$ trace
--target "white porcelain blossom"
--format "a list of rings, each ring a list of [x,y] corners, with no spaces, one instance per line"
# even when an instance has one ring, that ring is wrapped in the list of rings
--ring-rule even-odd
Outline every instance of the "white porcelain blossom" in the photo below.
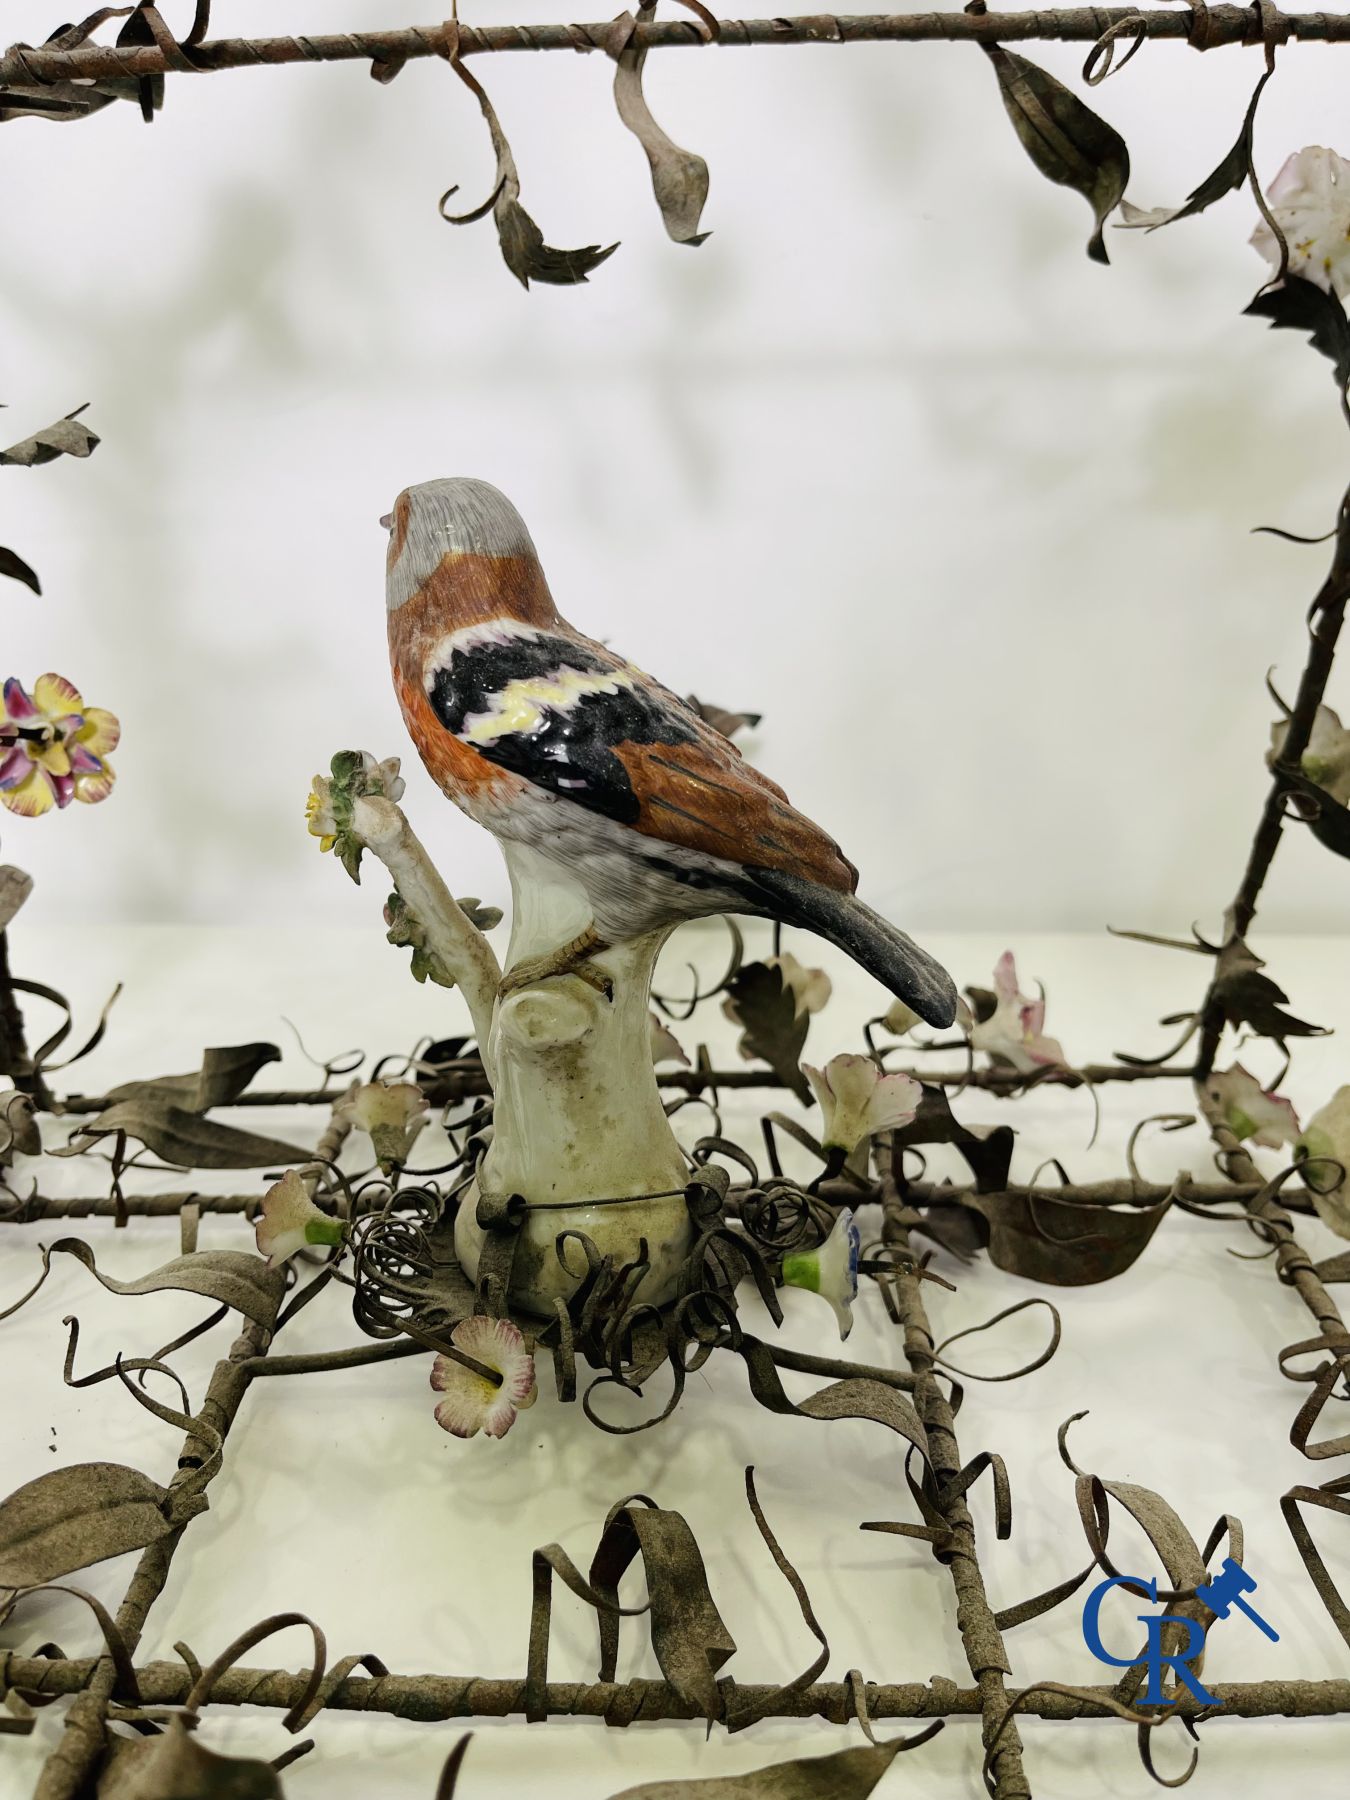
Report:
[[[1007,950],[999,959],[994,971],[995,1009],[989,1018],[972,1024],[970,1034],[973,1048],[1012,1064],[1020,1073],[1030,1073],[1043,1066],[1062,1065],[1066,1059],[1058,1041],[1044,1036],[1045,1002],[1043,998],[1034,1000],[1020,992],[1013,951]]]
[[[1210,1077],[1206,1085],[1206,1096],[1219,1106],[1225,1123],[1239,1141],[1248,1141],[1271,1149],[1294,1143],[1299,1136],[1299,1121],[1293,1104],[1286,1098],[1263,1089],[1259,1081],[1240,1064],[1234,1064],[1230,1069]]]
[[[824,1243],[812,1250],[786,1253],[782,1262],[783,1284],[821,1293],[833,1309],[842,1339],[846,1339],[852,1327],[852,1305],[857,1296],[859,1259],[861,1243],[860,1233],[851,1210],[843,1207]]]
[[[489,1437],[500,1438],[511,1428],[519,1411],[533,1405],[537,1396],[534,1360],[519,1329],[511,1321],[476,1316],[458,1322],[451,1332],[451,1342],[466,1355],[501,1375],[500,1385],[442,1353],[435,1357],[429,1385],[443,1397],[434,1410],[437,1423],[450,1434],[467,1440],[481,1430]]]
[[[765,958],[767,966],[778,969],[784,987],[792,994],[797,1015],[818,1013],[828,1003],[832,993],[832,984],[828,975],[821,969],[805,967],[791,952]]]
[[[1304,776],[1343,805],[1350,805],[1350,735],[1333,709],[1325,705],[1318,705],[1308,743],[1299,762]],[[1288,733],[1288,720],[1284,719],[1272,724],[1268,762],[1273,763],[1281,758]]]
[[[831,1059],[823,1069],[801,1065],[822,1110],[821,1142],[826,1149],[840,1149],[848,1153],[877,1133],[912,1122],[923,1092],[918,1081],[901,1073],[886,1074],[870,1058],[855,1054],[840,1054]]]
[[[1308,146],[1289,157],[1266,191],[1267,205],[1288,241],[1288,272],[1344,299],[1350,292],[1350,165],[1335,152],[1320,146]],[[1280,262],[1280,246],[1263,217],[1252,234],[1251,245],[1277,270]]]
[[[665,1062],[677,1062],[688,1067],[689,1059],[673,1033],[655,1012],[649,1012],[649,1039],[653,1065]]]
[[[405,1163],[417,1136],[428,1121],[428,1102],[422,1090],[414,1083],[386,1083],[377,1081],[363,1084],[336,1106],[335,1113],[350,1119],[352,1125],[369,1133],[381,1169],[388,1174]]]
[[[343,1237],[343,1222],[325,1213],[316,1205],[298,1172],[292,1168],[263,1197],[261,1214],[255,1226],[255,1239],[258,1252],[267,1258],[269,1267],[277,1267],[306,1246],[341,1244]]]
[[[1296,1160],[1325,1159],[1304,1170],[1304,1181],[1321,1220],[1340,1236],[1350,1238],[1350,1086],[1342,1086],[1323,1107],[1311,1117],[1295,1145],[1294,1153]]]

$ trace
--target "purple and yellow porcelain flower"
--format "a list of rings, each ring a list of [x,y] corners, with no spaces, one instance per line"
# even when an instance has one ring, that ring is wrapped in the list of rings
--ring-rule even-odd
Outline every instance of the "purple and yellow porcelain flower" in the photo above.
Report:
[[[114,773],[106,758],[119,742],[120,727],[115,715],[102,708],[86,707],[78,690],[66,678],[50,673],[39,676],[30,695],[16,678],[6,680],[0,693],[0,803],[14,813],[35,818],[55,807],[64,809],[72,799],[91,804],[105,799],[114,785]]]

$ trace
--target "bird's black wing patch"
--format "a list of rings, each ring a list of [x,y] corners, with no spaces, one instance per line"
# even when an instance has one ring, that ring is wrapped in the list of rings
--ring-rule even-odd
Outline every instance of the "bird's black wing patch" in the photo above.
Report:
[[[495,699],[517,680],[544,680],[559,670],[619,675],[622,666],[596,649],[563,636],[538,635],[454,649],[447,665],[436,671],[429,690],[431,705],[444,725],[491,763],[514,773],[536,786],[629,826],[637,822],[642,805],[614,748],[625,743],[674,745],[697,740],[698,722],[653,685],[634,686],[619,678],[612,691],[592,692],[555,706],[539,701],[541,720],[532,730],[468,737],[467,721],[493,712]]]

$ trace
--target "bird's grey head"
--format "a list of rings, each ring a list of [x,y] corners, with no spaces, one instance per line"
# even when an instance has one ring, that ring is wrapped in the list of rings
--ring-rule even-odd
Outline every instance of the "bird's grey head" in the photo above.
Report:
[[[535,548],[522,518],[508,499],[496,488],[485,481],[462,477],[435,480],[404,489],[391,512],[381,522],[390,532],[387,565],[387,606],[391,614],[421,590],[449,555],[500,558],[528,558],[537,562]]]

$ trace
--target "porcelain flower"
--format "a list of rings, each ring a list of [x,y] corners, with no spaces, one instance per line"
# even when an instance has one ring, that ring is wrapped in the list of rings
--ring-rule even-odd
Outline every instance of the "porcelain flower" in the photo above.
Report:
[[[1290,156],[1265,192],[1270,212],[1287,238],[1290,275],[1303,278],[1343,299],[1350,293],[1350,165],[1334,152],[1320,146],[1308,146]],[[1277,270],[1280,262],[1280,248],[1273,232],[1262,218],[1250,238],[1251,245]]]
[[[820,1293],[832,1307],[838,1323],[841,1339],[846,1339],[852,1327],[852,1305],[857,1296],[860,1234],[851,1209],[843,1208],[827,1238],[814,1250],[785,1253],[782,1263],[782,1278],[785,1285]]]
[[[794,955],[789,952],[765,958],[767,966],[778,969],[784,987],[793,995],[797,1015],[818,1013],[831,998],[832,986],[829,976],[822,970],[804,967]]]
[[[34,817],[77,800],[89,804],[105,799],[113,787],[114,773],[106,758],[119,742],[120,726],[113,714],[101,708],[86,707],[77,689],[63,677],[50,673],[36,679],[31,697],[15,677],[5,681],[0,699],[0,803],[18,815]]]
[[[919,1083],[907,1074],[885,1074],[870,1058],[855,1054],[838,1054],[822,1069],[801,1065],[822,1110],[822,1145],[849,1153],[874,1134],[912,1122],[923,1092]]]
[[[1043,1035],[1045,1004],[1043,997],[1034,1000],[1020,992],[1013,951],[1008,950],[1000,957],[994,971],[995,1008],[990,1016],[973,1024],[970,1034],[973,1047],[1011,1064],[1021,1073],[1030,1073],[1039,1067],[1064,1064],[1065,1059],[1060,1043]]]
[[[1239,1063],[1220,1074],[1211,1076],[1206,1085],[1207,1097],[1219,1106],[1224,1122],[1239,1140],[1270,1148],[1294,1143],[1299,1135],[1299,1122],[1293,1105],[1288,1099],[1268,1091]]]
[[[343,752],[332,759],[330,777],[314,776],[305,809],[308,832],[319,839],[321,852],[330,852],[350,825],[352,799],[358,796],[381,795],[393,802],[400,800],[406,788],[400,774],[400,758],[392,757],[379,761],[368,752]]]
[[[1299,1162],[1314,1158],[1329,1159],[1304,1171],[1304,1180],[1319,1216],[1339,1236],[1350,1238],[1350,1086],[1341,1086],[1326,1105],[1313,1115],[1295,1144],[1294,1155]]]
[[[677,1062],[688,1067],[689,1060],[679,1042],[660,1017],[654,1012],[649,1012],[649,1039],[653,1065],[665,1062]]]
[[[1327,705],[1318,705],[1308,743],[1300,760],[1300,768],[1304,776],[1343,805],[1350,805],[1350,732],[1344,728],[1337,713]],[[1282,757],[1288,733],[1288,720],[1284,719],[1272,724],[1271,743],[1267,761],[1272,764]]]
[[[262,1212],[255,1229],[257,1250],[268,1259],[269,1267],[277,1267],[307,1245],[335,1245],[343,1242],[342,1222],[323,1212],[313,1201],[300,1175],[293,1168],[268,1190],[262,1201]]]
[[[532,1406],[537,1396],[534,1360],[519,1329],[510,1321],[476,1316],[458,1322],[451,1332],[451,1341],[458,1350],[501,1375],[499,1385],[442,1353],[436,1356],[430,1378],[431,1388],[444,1396],[435,1408],[436,1423],[454,1436],[468,1439],[482,1429],[488,1437],[502,1438],[516,1420],[518,1411]]]
[[[413,1083],[370,1082],[359,1087],[336,1106],[335,1112],[369,1135],[381,1168],[387,1175],[406,1162],[414,1141],[428,1120],[428,1101],[422,1090]]]

